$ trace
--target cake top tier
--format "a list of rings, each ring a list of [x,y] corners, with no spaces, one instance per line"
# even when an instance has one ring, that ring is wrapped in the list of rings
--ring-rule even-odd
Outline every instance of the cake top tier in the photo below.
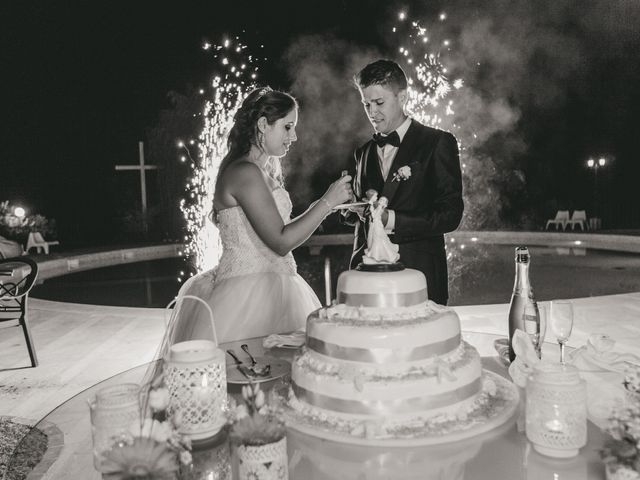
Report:
[[[377,272],[350,270],[340,274],[337,285],[337,302],[356,307],[373,307],[382,308],[409,307],[426,302],[428,298],[426,280],[424,274],[414,269],[404,269],[399,271]]]

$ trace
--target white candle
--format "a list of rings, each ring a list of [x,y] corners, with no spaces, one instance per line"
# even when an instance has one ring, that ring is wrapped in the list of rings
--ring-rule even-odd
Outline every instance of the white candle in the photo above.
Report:
[[[546,422],[545,421],[545,426],[549,431],[556,432],[561,432],[564,430],[564,426],[562,422],[561,421],[557,419],[553,419]]]

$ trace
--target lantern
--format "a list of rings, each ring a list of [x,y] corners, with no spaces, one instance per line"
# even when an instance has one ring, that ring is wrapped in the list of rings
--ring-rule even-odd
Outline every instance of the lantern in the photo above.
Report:
[[[179,299],[190,298],[200,301],[208,310],[212,324],[214,341],[204,340],[193,340],[177,343],[171,346],[164,361],[164,379],[170,398],[168,410],[169,414],[179,416],[179,431],[193,440],[200,440],[213,437],[226,423],[225,410],[227,406],[226,373],[225,353],[217,347],[217,339],[211,309],[206,303],[197,297],[185,296]]]

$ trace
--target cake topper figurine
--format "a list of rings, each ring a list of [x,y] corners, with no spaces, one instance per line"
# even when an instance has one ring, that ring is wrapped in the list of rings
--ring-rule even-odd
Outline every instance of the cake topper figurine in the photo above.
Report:
[[[364,252],[363,261],[364,264],[392,264],[397,262],[400,258],[398,245],[391,242],[384,228],[381,217],[384,210],[388,204],[387,198],[383,196],[378,199],[378,194],[374,191],[367,191],[367,195],[369,204],[369,213],[370,223],[367,238],[367,247]]]

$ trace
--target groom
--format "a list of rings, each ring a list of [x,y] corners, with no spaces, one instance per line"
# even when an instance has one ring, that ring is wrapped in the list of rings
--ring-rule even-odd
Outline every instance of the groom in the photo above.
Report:
[[[461,172],[457,142],[453,134],[423,125],[405,115],[404,109],[407,99],[407,79],[399,64],[389,60],[379,60],[366,66],[354,76],[354,81],[360,93],[365,112],[375,130],[373,138],[355,151],[354,193],[359,200],[365,197],[367,190],[373,189],[389,200],[388,209],[382,213],[382,222],[392,241],[399,245],[400,261],[406,266],[423,272],[426,276],[429,299],[445,306],[448,300],[448,277],[444,238],[443,234],[455,230],[460,223],[463,211]],[[353,259],[356,266],[359,259]]]

